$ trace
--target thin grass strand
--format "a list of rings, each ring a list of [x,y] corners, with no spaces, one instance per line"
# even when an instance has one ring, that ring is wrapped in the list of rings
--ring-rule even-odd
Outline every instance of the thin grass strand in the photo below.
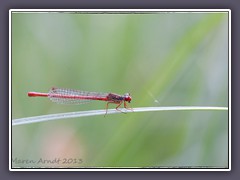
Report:
[[[15,119],[12,120],[12,126],[35,123],[40,122],[55,120],[71,118],[84,117],[90,116],[105,115],[106,111],[105,109],[103,110],[95,110],[85,111],[71,112],[65,113],[53,114],[38,116]],[[144,112],[163,111],[212,111],[227,111],[229,107],[214,107],[194,106],[171,106],[169,107],[144,107],[134,108],[130,110],[123,108],[120,110],[123,112],[131,113]],[[108,109],[108,115],[113,114],[118,114],[122,112],[115,110],[117,109]]]

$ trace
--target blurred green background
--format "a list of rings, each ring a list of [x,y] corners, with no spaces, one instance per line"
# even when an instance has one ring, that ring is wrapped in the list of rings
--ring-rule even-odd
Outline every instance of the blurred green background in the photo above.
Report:
[[[53,13],[26,13],[20,12],[12,14],[12,119],[50,114],[86,110],[105,109],[105,102],[96,102],[79,106],[60,105],[52,103],[48,98],[27,98],[27,91],[48,92],[51,87],[58,87],[100,92],[131,93],[132,97],[131,107],[166,106],[228,106],[228,13],[221,12],[217,13],[167,13],[129,14]],[[202,166],[223,168],[228,166],[228,111],[167,111],[165,112],[151,112],[120,114],[69,119],[30,124],[12,127],[12,149],[13,167],[150,167],[154,166],[169,167],[177,167],[186,166],[197,167]],[[22,160],[37,161],[41,159],[52,160],[58,158],[63,162],[65,157],[69,163],[49,163],[19,162]],[[112,104],[110,108],[116,107]]]

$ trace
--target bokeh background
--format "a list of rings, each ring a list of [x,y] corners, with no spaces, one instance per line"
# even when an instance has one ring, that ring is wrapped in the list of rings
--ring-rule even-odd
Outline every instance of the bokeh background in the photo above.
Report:
[[[98,102],[77,106],[60,105],[52,103],[48,98],[28,98],[27,91],[48,92],[51,87],[57,87],[68,88],[99,92],[131,93],[133,99],[130,105],[134,107],[163,106],[228,106],[228,12],[213,13],[207,12],[184,12],[138,13],[134,14],[126,13],[62,13],[12,12],[12,20],[12,119],[57,113],[99,109],[105,109],[105,102]],[[217,167],[224,168],[228,167],[228,111],[163,111],[157,112],[131,113],[68,119],[16,126],[12,127],[12,151],[13,167],[170,167]],[[59,163],[53,161],[59,159]],[[112,104],[110,108],[116,107]]]

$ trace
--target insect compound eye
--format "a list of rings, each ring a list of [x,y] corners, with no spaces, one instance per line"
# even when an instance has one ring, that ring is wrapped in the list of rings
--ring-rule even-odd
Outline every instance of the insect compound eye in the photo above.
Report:
[[[129,104],[131,101],[131,97],[129,93],[125,93],[124,98],[125,101],[128,101]]]

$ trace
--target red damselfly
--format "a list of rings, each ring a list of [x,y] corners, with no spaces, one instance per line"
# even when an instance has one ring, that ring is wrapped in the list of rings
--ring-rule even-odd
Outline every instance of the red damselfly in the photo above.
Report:
[[[121,112],[122,112],[119,108],[123,102],[124,104],[124,108],[132,110],[132,109],[127,107],[127,103],[126,102],[130,103],[132,98],[131,97],[129,93],[123,94],[125,95],[120,95],[113,93],[104,93],[92,92],[69,89],[61,88],[57,88],[53,87],[48,93],[32,92],[28,92],[28,96],[31,97],[47,97],[52,101],[59,104],[81,104],[90,102],[94,100],[105,101],[107,102],[106,107],[106,111],[105,115],[107,114],[108,106],[110,103],[117,104],[116,109],[117,110]]]

